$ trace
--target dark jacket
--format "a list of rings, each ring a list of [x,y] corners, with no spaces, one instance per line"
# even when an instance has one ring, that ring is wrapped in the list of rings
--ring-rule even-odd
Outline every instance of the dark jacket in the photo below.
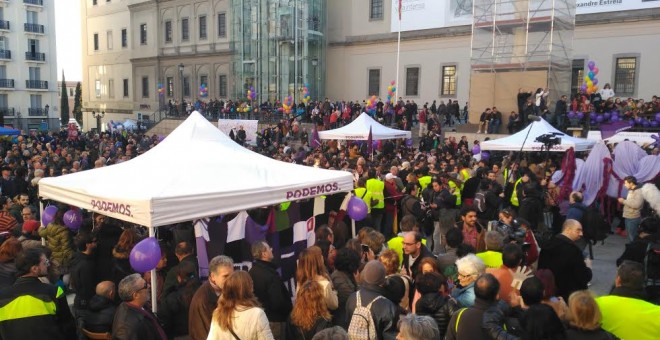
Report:
[[[16,280],[16,273],[17,271],[14,260],[4,263],[0,263],[0,289],[4,289],[9,287],[13,285]]]
[[[96,276],[99,282],[108,280],[113,281],[113,269],[114,263],[112,254],[114,246],[116,245],[123,230],[118,226],[114,224],[108,224],[106,223],[101,226],[97,234],[97,247],[95,251],[96,259]]]
[[[566,215],[566,219],[575,219],[573,220],[581,221],[583,216],[585,212],[588,208],[583,203],[579,202],[577,203],[573,203],[569,205],[569,208]]]
[[[178,266],[185,262],[189,262],[196,268],[195,273],[195,278],[198,278],[198,263],[197,258],[194,254],[190,254],[182,259],[179,263],[171,268],[167,273],[164,284],[162,292],[166,294],[178,286],[177,275],[178,271]]]
[[[616,264],[618,266],[625,260],[631,260],[643,264],[645,259],[649,243],[653,242],[653,236],[648,236],[644,238],[639,238],[639,237],[632,242],[625,245],[625,249],[622,255],[617,259]]]
[[[429,257],[435,258],[434,254],[424,245],[422,243],[420,251],[420,255],[415,259],[411,267],[409,264],[409,259],[410,255],[403,253],[403,260],[402,267],[405,271],[408,276],[412,278],[416,278],[420,268],[419,268],[421,260],[424,258]]]
[[[195,292],[201,285],[198,279],[189,277],[189,281],[170,290],[159,302],[158,315],[163,324],[164,329],[169,338],[173,338],[177,336],[181,336],[188,335],[188,329],[190,300]]]
[[[463,339],[477,340],[482,339],[490,339],[485,331],[481,326],[483,321],[483,315],[487,309],[497,302],[489,302],[476,297],[474,306],[466,309],[460,309],[455,312],[452,317],[447,328],[446,340]],[[460,320],[458,317],[460,314]]]
[[[482,326],[492,340],[516,340],[523,335],[523,330],[521,329],[520,320],[524,314],[524,310],[519,307],[511,308],[505,301],[501,300],[497,303],[492,305],[484,312]]]
[[[557,295],[562,296],[566,302],[570,294],[575,291],[580,290],[587,289],[587,285],[592,277],[592,271],[586,265],[581,250],[576,246],[574,242],[562,234],[558,234],[546,243],[542,249],[539,257],[538,268],[551,270],[555,277],[555,281],[557,288]]]
[[[189,334],[192,340],[204,340],[207,338],[210,328],[212,316],[213,312],[217,306],[218,296],[208,281],[205,281],[195,293],[190,305],[188,323]]]
[[[542,213],[543,209],[543,202],[538,197],[534,196],[525,197],[520,201],[519,212],[518,216],[528,221],[531,225],[532,230],[536,230],[539,222],[543,215]]]
[[[330,313],[334,314],[333,315],[333,324],[337,325],[341,322],[346,319],[346,303],[350,295],[354,293],[358,288],[356,283],[354,279],[344,272],[336,270],[331,274],[332,284],[335,289],[336,289],[338,298],[338,308]]]
[[[71,261],[71,283],[74,288],[76,293],[74,301],[74,307],[81,309],[86,309],[90,300],[95,294],[96,283],[94,263],[93,258],[89,255],[79,252],[73,254],[74,255]]]
[[[113,262],[112,267],[112,280],[115,284],[116,287],[118,287],[121,280],[127,276],[135,272],[131,266],[129,260],[130,250],[126,250],[115,247],[112,252],[112,258]]]
[[[3,317],[0,321],[0,339],[6,340],[15,339],[43,339],[66,340],[75,338],[76,329],[74,320],[67,303],[66,296],[61,288],[53,285],[43,283],[36,277],[22,277],[17,279],[13,286],[0,291],[0,313]]]
[[[374,302],[371,308],[371,313],[375,326],[376,331],[379,340],[388,339],[395,339],[397,332],[398,314],[396,305],[386,298],[382,298]],[[357,298],[357,294],[360,294],[362,306],[366,306],[379,296],[384,296],[382,288],[378,286],[369,284],[361,284],[359,290],[351,295],[347,301],[346,308],[346,312],[347,318],[343,324],[344,329],[348,329],[351,319],[356,307]]]
[[[290,294],[276,270],[277,267],[272,263],[260,260],[256,260],[249,272],[254,284],[254,293],[262,305],[269,322],[285,322],[292,309],[291,295]]]
[[[112,335],[113,339],[120,340],[167,340],[164,330],[160,326],[155,316],[145,309],[134,307],[123,301],[117,308],[113,322]]]
[[[310,330],[304,331],[299,327],[293,324],[289,316],[286,323],[286,339],[295,340],[311,340],[314,336],[314,335],[323,330],[332,327],[332,324],[330,320],[327,320],[321,317],[317,317],[316,321]]]
[[[594,330],[583,330],[572,327],[569,327],[566,333],[567,336],[566,339],[571,340],[614,340],[619,338],[601,328]]]
[[[447,327],[453,313],[458,309],[456,303],[449,299],[437,293],[423,294],[417,302],[415,308],[417,315],[425,316],[424,315],[432,317],[438,326],[440,333],[440,338],[443,339],[447,331]]]
[[[89,301],[87,312],[83,316],[83,324],[85,329],[91,332],[100,333],[111,332],[114,317],[116,309],[116,306],[114,302],[103,296],[95,295]]]

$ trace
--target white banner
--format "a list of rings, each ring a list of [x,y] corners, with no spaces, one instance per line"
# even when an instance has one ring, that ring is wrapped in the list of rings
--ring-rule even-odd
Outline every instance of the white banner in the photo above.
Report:
[[[400,1],[402,8],[401,31],[410,31],[472,24],[473,0],[390,0],[392,2],[391,9],[391,32],[399,32],[398,10]],[[660,7],[660,0],[576,0],[576,14],[586,14],[655,8]],[[529,0],[530,5],[538,7],[539,0]]]
[[[218,128],[224,133],[229,136],[232,129],[234,130],[234,137],[241,126],[246,132],[246,143],[252,145],[256,145],[256,141],[258,125],[258,120],[242,120],[222,119],[218,119]]]

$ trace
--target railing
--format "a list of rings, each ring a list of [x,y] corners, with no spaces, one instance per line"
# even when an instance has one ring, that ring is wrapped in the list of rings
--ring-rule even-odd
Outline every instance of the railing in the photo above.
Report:
[[[22,1],[26,4],[34,5],[43,6],[43,0],[24,0]]]
[[[15,116],[15,109],[12,107],[3,107],[5,108],[0,107],[0,115],[3,116],[7,117],[11,117]]]
[[[14,88],[14,79],[1,79],[0,77],[0,88]]]
[[[0,50],[0,59],[11,59],[11,51],[9,50]]]
[[[10,30],[10,24],[8,20],[0,20],[0,29],[5,30]]]
[[[45,53],[35,52],[26,52],[25,55],[26,60],[35,61],[45,61]]]
[[[24,26],[24,30],[25,32],[38,33],[43,34],[44,32],[44,25],[38,24],[29,23],[25,23]]]
[[[28,115],[31,116],[45,116],[47,115],[45,109],[43,108],[28,108]]]
[[[48,89],[48,81],[34,80],[26,80],[26,88],[33,89]]]

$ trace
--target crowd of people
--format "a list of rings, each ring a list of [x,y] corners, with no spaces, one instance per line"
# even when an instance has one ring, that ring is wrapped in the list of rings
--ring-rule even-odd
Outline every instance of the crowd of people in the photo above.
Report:
[[[65,132],[21,136],[1,142],[5,157],[0,181],[2,209],[0,213],[0,315],[0,339],[36,338],[83,339],[91,333],[112,334],[112,339],[482,339],[652,339],[658,335],[658,294],[653,285],[647,285],[649,246],[657,243],[660,221],[636,190],[640,185],[633,176],[624,180],[629,196],[619,198],[620,234],[625,234],[630,241],[613,267],[617,272],[611,293],[597,298],[588,289],[593,276],[583,236],[589,229],[580,191],[564,197],[551,178],[560,160],[536,155],[492,154],[489,160],[474,161],[467,138],[443,138],[439,128],[455,122],[458,103],[423,106],[424,115],[414,115],[413,101],[402,105],[392,118],[392,124],[427,123],[418,149],[399,141],[384,141],[373,157],[367,157],[365,143],[342,145],[334,140],[313,149],[305,139],[299,144],[291,140],[294,118],[263,132],[254,150],[283,161],[352,172],[355,179],[354,195],[364,201],[369,211],[366,218],[357,222],[357,235],[351,235],[345,210],[328,211],[316,232],[316,244],[299,253],[294,286],[283,284],[271,246],[262,240],[251,245],[252,266],[248,271],[237,270],[229,253],[209,259],[209,277],[199,277],[194,236],[190,223],[163,228],[159,234],[162,256],[156,268],[156,282],[152,282],[150,273],[136,273],[129,261],[130,250],[145,236],[145,230],[99,214],[88,214],[80,230],[71,232],[62,220],[67,207],[59,206],[53,222],[40,228],[38,186],[40,179],[124,162],[147,151],[161,141],[158,137],[124,131],[99,134],[83,134],[71,141]],[[151,313],[151,289],[156,289],[158,313]],[[328,103],[329,114],[348,108]],[[349,121],[365,108],[350,109]],[[76,294],[70,309],[66,295]],[[328,115],[321,104],[318,117]]]

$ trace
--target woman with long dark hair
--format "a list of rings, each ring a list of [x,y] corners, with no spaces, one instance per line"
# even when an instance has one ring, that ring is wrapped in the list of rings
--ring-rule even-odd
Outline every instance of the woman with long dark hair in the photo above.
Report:
[[[253,283],[249,274],[244,271],[237,271],[230,275],[225,282],[222,293],[218,301],[218,305],[213,313],[211,326],[207,340],[234,340],[241,339],[245,340],[249,339],[266,340],[274,339],[265,313],[253,293]]]
[[[309,281],[316,281],[322,286],[324,293],[324,300],[326,303],[329,310],[334,310],[338,308],[338,300],[337,293],[333,287],[330,276],[327,271],[324,262],[321,249],[315,245],[304,250],[300,254],[296,274],[296,278],[298,287]]]
[[[201,286],[201,282],[196,278],[197,270],[194,264],[189,262],[183,261],[176,267],[171,270],[176,270],[177,286],[164,293],[164,298],[160,300],[159,309],[159,317],[164,324],[164,329],[169,338],[188,335],[188,328],[189,308],[195,291]]]
[[[0,289],[9,287],[15,283],[17,270],[15,264],[15,259],[18,253],[22,251],[22,245],[16,238],[12,237],[2,243],[0,247]]]

